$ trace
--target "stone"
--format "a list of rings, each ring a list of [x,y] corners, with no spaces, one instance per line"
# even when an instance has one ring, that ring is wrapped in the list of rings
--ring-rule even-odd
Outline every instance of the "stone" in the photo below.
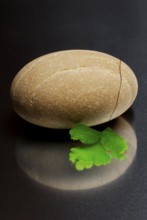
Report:
[[[102,52],[87,50],[66,50],[47,54],[32,61],[23,67],[14,78],[11,86],[10,93],[13,107],[17,114],[29,122],[44,127],[62,129],[74,127],[75,123],[82,123],[91,126],[101,124],[109,121],[123,114],[133,103],[137,95],[138,89],[138,85],[136,77],[134,73],[129,66],[119,59]]]

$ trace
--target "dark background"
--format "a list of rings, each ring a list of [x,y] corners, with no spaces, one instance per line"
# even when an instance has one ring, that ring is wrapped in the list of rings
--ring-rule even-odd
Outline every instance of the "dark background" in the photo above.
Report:
[[[147,220],[147,168],[146,164],[147,160],[147,141],[146,137],[147,125],[147,110],[146,106],[147,96],[147,0],[72,0],[21,0],[5,1],[0,0],[0,67],[0,117],[0,219],[5,220],[49,220],[67,219],[88,220],[111,220]],[[119,57],[129,65],[135,71],[139,84],[139,92],[130,114],[129,119],[136,132],[138,143],[138,149],[136,158],[132,169],[128,172],[118,181],[113,183],[108,187],[104,187],[97,189],[74,192],[58,190],[46,187],[38,183],[27,177],[17,164],[15,156],[15,149],[17,138],[26,131],[30,133],[44,135],[46,129],[36,127],[20,119],[13,111],[9,96],[9,90],[12,80],[16,74],[26,63],[39,56],[51,52],[66,49],[88,49],[101,51]]]

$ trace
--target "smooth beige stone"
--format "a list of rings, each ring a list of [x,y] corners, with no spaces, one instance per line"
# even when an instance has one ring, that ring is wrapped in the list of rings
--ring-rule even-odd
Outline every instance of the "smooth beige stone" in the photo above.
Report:
[[[52,53],[45,55],[34,60],[22,68],[13,80],[10,92],[13,106],[16,112],[24,119],[34,124],[45,127],[56,128],[70,128],[76,123],[83,123],[89,125],[89,126],[103,123],[113,119],[119,116],[127,110],[131,106],[135,99],[137,94],[138,88],[137,80],[133,72],[128,65],[116,58],[107,54],[95,51],[85,50],[66,50]]]

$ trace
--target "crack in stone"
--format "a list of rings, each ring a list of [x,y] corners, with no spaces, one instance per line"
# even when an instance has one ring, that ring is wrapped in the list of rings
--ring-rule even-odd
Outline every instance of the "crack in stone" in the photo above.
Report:
[[[115,105],[113,110],[110,116],[109,122],[111,120],[115,112],[118,105],[118,101],[119,101],[120,94],[122,83],[122,78],[121,65],[121,60],[120,58],[119,67],[119,72],[120,82],[117,96]]]

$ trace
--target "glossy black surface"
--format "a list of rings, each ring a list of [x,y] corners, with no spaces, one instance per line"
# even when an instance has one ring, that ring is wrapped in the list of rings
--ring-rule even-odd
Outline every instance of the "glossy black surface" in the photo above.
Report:
[[[122,1],[114,0],[70,0],[56,0],[52,1],[48,0],[41,1],[37,0],[24,0],[20,1],[16,0],[10,1],[6,0],[0,2],[1,15],[0,24],[0,101],[1,101],[0,114],[0,219],[5,220],[49,220],[47,219],[56,220],[60,219],[69,220],[95,220],[99,219],[104,220],[147,220],[147,168],[146,164],[147,158],[147,110],[146,106],[147,96],[147,0],[126,0]],[[59,143],[68,141],[69,137],[67,131],[55,131],[48,129],[37,127],[26,122],[21,119],[14,113],[10,103],[9,90],[13,78],[20,69],[28,62],[37,57],[50,52],[65,49],[87,49],[96,50],[108,53],[124,60],[135,72],[139,83],[139,92],[136,100],[131,109],[125,115],[136,132],[138,143],[137,154],[135,160],[132,165],[126,173],[116,181],[111,184],[102,187],[79,191],[75,191],[54,189],[41,184],[28,177],[19,166],[16,157],[16,148],[18,140],[22,135],[26,134],[34,138],[40,136],[40,140],[50,141],[55,132]]]

